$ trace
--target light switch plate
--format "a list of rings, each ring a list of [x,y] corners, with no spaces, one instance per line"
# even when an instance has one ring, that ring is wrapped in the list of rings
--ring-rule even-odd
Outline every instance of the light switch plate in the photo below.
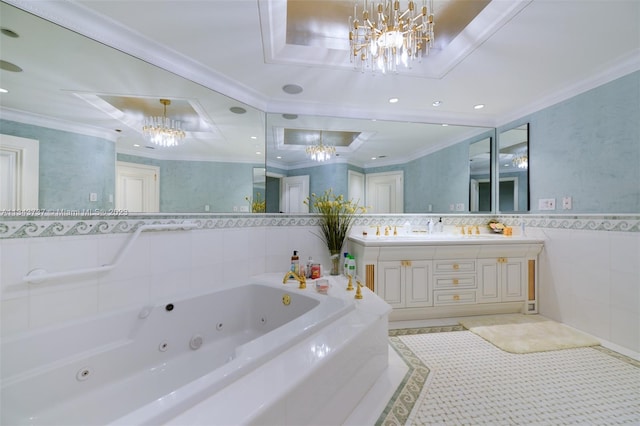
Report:
[[[539,199],[539,203],[538,210],[555,210],[555,198],[549,198],[545,199]]]

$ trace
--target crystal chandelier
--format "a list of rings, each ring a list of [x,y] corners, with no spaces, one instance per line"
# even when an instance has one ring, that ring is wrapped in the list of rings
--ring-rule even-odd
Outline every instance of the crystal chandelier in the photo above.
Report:
[[[312,160],[320,162],[326,161],[330,159],[332,155],[335,155],[336,151],[335,147],[331,145],[327,145],[323,143],[323,133],[324,132],[320,131],[319,142],[317,145],[311,145],[306,147],[306,152]]]
[[[433,5],[432,0],[421,0],[421,6],[418,11],[415,1],[410,0],[405,10],[401,10],[399,0],[384,0],[374,5],[374,1],[364,0],[355,0],[353,17],[349,17],[349,26],[350,56],[355,68],[359,68],[363,73],[365,69],[379,70],[383,73],[390,72],[397,72],[398,65],[402,64],[406,68],[410,67],[410,62],[416,60],[420,61],[423,55],[429,54],[429,48],[433,46],[434,34]],[[361,10],[361,19],[358,19],[359,8]],[[363,2],[360,8],[357,6]]]
[[[180,121],[168,118],[166,114],[167,106],[171,104],[171,101],[167,99],[160,99],[160,103],[164,106],[164,111],[163,116],[158,116],[146,117],[143,128],[143,134],[148,141],[156,145],[163,147],[172,147],[177,146],[182,143],[185,137],[185,132],[182,130]]]
[[[518,168],[523,169],[527,169],[528,167],[528,159],[527,155],[519,155],[512,160],[513,165]]]

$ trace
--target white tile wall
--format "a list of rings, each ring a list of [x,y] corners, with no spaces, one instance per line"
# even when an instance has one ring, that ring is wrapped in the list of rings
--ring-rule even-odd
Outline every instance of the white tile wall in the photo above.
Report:
[[[98,275],[91,275],[39,285],[26,285],[20,279],[33,268],[45,268],[51,271],[111,264],[131,234],[66,237],[8,239],[0,241],[1,330],[3,335],[66,320],[93,315],[132,304],[146,304],[186,292],[197,291],[242,283],[253,275],[265,272],[283,272],[288,269],[292,250],[299,250],[301,263],[310,257],[329,268],[329,254],[313,226],[266,226],[254,227],[142,233],[115,271]],[[640,233],[558,229],[529,227],[526,234],[545,238],[545,244],[539,264],[540,313],[622,347],[640,354]]]
[[[552,229],[535,229],[536,234],[545,238],[545,247],[540,257],[539,274],[540,313],[546,316],[586,332],[606,341],[640,354],[640,233],[611,232],[580,230]]]

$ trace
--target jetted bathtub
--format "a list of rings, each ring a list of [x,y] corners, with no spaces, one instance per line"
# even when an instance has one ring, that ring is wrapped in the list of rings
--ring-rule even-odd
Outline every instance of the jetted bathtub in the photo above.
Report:
[[[298,290],[295,285],[251,284],[194,297],[100,316],[87,320],[15,335],[2,342],[2,424],[11,425],[34,424],[82,425],[97,424],[159,424],[177,416],[263,365],[333,322],[356,310],[353,298],[320,295],[312,291]]]

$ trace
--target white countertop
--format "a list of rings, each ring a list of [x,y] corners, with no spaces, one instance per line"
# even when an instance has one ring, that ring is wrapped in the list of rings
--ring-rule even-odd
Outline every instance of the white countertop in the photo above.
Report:
[[[364,246],[371,247],[408,246],[454,245],[481,245],[494,244],[498,245],[509,244],[529,244],[544,243],[542,239],[524,236],[507,236],[500,234],[459,235],[447,233],[436,233],[434,234],[413,234],[381,236],[371,235],[364,236],[360,235],[352,235],[347,238],[351,241]]]

